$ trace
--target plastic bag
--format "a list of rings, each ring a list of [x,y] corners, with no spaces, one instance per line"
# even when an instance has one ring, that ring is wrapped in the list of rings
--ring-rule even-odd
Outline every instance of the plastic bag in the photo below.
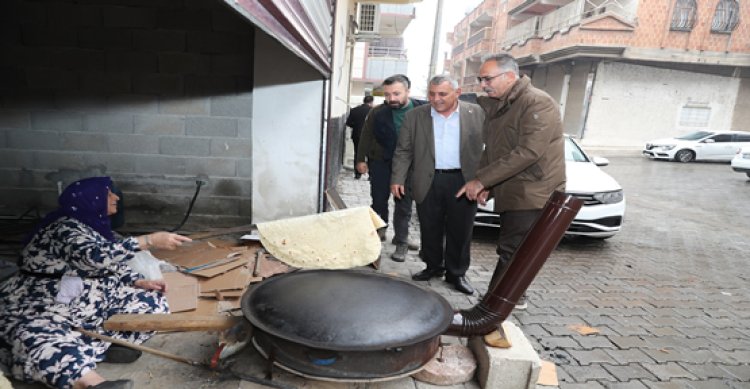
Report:
[[[134,270],[134,271],[143,275],[146,280],[155,280],[164,279],[160,268],[160,264],[162,261],[155,257],[147,249],[136,253],[133,259],[129,260],[126,264]]]

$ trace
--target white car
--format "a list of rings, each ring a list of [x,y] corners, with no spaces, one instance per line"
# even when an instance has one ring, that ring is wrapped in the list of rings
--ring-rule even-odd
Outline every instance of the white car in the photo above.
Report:
[[[623,222],[625,210],[625,198],[622,188],[613,178],[598,167],[608,165],[609,161],[605,158],[598,157],[590,158],[571,137],[565,136],[566,179],[566,192],[584,200],[583,206],[566,232],[566,236],[583,236],[604,239],[614,236],[621,228]],[[494,200],[490,199],[486,205],[479,205],[475,221],[475,226],[482,226],[499,227],[499,217],[494,211]]]
[[[741,131],[698,131],[677,137],[654,140],[645,144],[642,154],[653,159],[661,159],[678,161],[684,163],[699,160],[730,161],[741,147],[750,147],[750,133]]]
[[[739,150],[731,161],[731,165],[732,169],[736,172],[745,173],[750,178],[750,147],[744,147]]]

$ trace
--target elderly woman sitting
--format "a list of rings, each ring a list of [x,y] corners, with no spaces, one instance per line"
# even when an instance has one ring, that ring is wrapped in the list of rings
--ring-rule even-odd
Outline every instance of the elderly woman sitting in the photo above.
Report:
[[[125,264],[138,251],[150,248],[172,249],[191,239],[177,234],[160,232],[117,240],[111,230],[109,216],[116,213],[118,197],[111,192],[112,182],[107,176],[79,180],[66,188],[59,198],[59,208],[45,217],[20,254],[19,273],[0,284],[0,363],[10,366],[13,377],[20,380],[41,382],[51,387],[66,388],[131,388],[132,380],[107,381],[94,371],[97,363],[107,359],[123,361],[123,353],[131,350],[121,348],[119,357],[109,350],[110,344],[81,334],[75,328],[82,328],[138,344],[150,338],[150,333],[103,331],[102,324],[110,316],[121,313],[168,313],[165,296],[166,286],[163,280],[146,280]],[[124,359],[132,360],[138,356],[125,355]]]

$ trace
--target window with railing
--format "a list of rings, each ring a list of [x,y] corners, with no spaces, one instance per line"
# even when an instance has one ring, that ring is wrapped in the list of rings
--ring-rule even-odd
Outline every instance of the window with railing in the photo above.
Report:
[[[739,21],[739,5],[737,0],[720,0],[717,5],[712,24],[711,30],[712,32],[729,33],[735,29]]]
[[[696,0],[676,0],[675,7],[672,15],[672,19],[670,29],[676,31],[691,31],[694,26],[697,6]]]

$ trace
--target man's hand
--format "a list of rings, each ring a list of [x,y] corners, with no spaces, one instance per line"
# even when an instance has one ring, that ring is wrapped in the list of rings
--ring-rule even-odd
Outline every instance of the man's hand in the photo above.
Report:
[[[477,202],[481,205],[486,205],[488,197],[489,197],[489,189],[483,189],[479,194],[477,198]]]
[[[394,184],[392,185],[391,186],[391,194],[397,199],[401,199],[402,196],[405,195],[405,187],[402,185]]]
[[[156,280],[149,280],[139,279],[134,282],[134,285],[140,288],[148,290],[152,290],[161,292],[166,293],[167,291],[167,285],[164,279]]]
[[[482,183],[479,180],[475,179],[466,183],[457,193],[455,197],[458,198],[465,195],[468,200],[473,201],[477,201],[480,197],[480,193],[485,189]],[[484,197],[484,201],[486,201],[487,196],[485,193]]]
[[[360,162],[356,164],[356,168],[357,172],[361,174],[365,174],[368,173],[368,167],[366,162]]]

